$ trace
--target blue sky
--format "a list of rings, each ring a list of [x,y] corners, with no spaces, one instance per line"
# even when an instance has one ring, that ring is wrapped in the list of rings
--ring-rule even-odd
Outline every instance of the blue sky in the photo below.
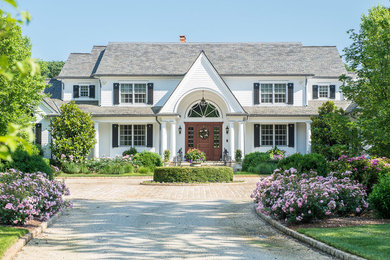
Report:
[[[255,1],[245,0],[200,0],[196,1],[178,0],[142,0],[136,1],[124,0],[18,0],[20,9],[29,11],[32,16],[32,22],[23,28],[23,33],[29,37],[33,45],[33,57],[48,60],[66,60],[70,52],[89,52],[93,45],[102,45],[115,41],[158,42],[178,42],[180,34],[185,34],[189,42],[301,42],[305,45],[336,45],[341,53],[343,48],[350,44],[346,30],[353,28],[358,29],[362,13],[366,13],[369,8],[378,4],[389,6],[389,1],[379,0],[259,0]]]

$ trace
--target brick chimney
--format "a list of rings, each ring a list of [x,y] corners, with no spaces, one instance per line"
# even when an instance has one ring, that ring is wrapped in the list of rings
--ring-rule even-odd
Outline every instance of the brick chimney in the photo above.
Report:
[[[180,35],[180,42],[182,43],[186,43],[186,36],[184,35]]]

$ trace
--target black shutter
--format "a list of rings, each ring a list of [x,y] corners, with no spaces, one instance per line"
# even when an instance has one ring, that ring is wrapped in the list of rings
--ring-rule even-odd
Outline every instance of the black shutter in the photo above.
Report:
[[[153,105],[153,87],[154,89],[153,83],[148,83],[147,85],[148,97],[147,104],[152,105]]]
[[[95,98],[95,85],[90,85],[89,88],[89,97],[91,98]]]
[[[153,125],[151,124],[147,124],[147,147],[153,147]]]
[[[313,85],[312,88],[312,95],[313,99],[318,99],[318,85]]]
[[[118,147],[118,124],[113,124],[112,127],[112,147]]]
[[[260,124],[254,124],[254,147],[260,147]]]
[[[113,103],[114,105],[118,105],[119,103],[119,83],[114,83],[113,86]]]
[[[260,84],[258,83],[254,83],[253,90],[253,97],[254,103],[255,105],[260,103],[259,100],[259,90]]]
[[[330,97],[331,99],[335,99],[335,95],[336,87],[335,85],[331,85],[329,86],[330,88]]]
[[[40,123],[36,123],[35,126],[35,144],[41,145],[42,128],[42,124]]]
[[[74,85],[73,88],[73,98],[79,98],[79,85]]]
[[[295,103],[294,102],[294,84],[292,83],[288,83],[288,102],[286,103],[291,104]]]
[[[289,138],[288,136],[289,141],[288,143],[288,147],[294,147],[295,143],[294,141],[295,137],[295,131],[294,124],[289,124],[288,127],[288,132]]]

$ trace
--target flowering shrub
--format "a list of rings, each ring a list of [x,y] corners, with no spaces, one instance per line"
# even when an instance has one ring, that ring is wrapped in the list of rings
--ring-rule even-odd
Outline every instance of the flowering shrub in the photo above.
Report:
[[[202,162],[206,160],[206,158],[205,153],[195,148],[191,149],[189,149],[185,155],[186,162],[187,161],[191,163],[196,162]]]
[[[15,170],[11,170],[10,172],[4,173],[0,173],[0,224],[22,225],[29,220],[35,219],[45,221],[57,212],[71,206],[71,202],[62,200],[64,195],[69,195],[69,190],[65,185],[65,183],[48,179],[45,173],[32,173],[24,174]]]
[[[329,163],[330,170],[335,172],[334,176],[340,177],[341,173],[348,171],[352,171],[351,179],[355,180],[362,184],[366,189],[369,194],[372,190],[374,184],[378,183],[379,175],[381,174],[390,173],[390,165],[386,158],[372,159],[367,158],[363,155],[358,157],[350,157],[343,155],[337,160],[335,160]]]
[[[366,201],[367,195],[361,184],[356,183],[349,178],[351,172],[345,172],[340,179],[333,176],[331,172],[328,177],[318,176],[314,172],[298,174],[296,169],[292,168],[283,172],[277,169],[271,176],[260,179],[255,190],[251,196],[258,203],[257,210],[274,218],[284,220],[290,223],[300,223],[309,222],[315,219],[321,219],[332,215],[343,216],[353,213],[359,214],[369,207]]]
[[[275,146],[274,148],[267,151],[267,152],[270,156],[270,158],[276,161],[278,161],[284,158],[285,158],[285,151],[280,149]]]

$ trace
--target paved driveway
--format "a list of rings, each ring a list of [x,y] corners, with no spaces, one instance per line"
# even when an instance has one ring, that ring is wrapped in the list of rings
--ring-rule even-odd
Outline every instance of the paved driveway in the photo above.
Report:
[[[68,211],[50,228],[38,238],[33,240],[18,254],[17,259],[157,259],[161,258],[176,259],[190,258],[198,259],[328,259],[328,257],[278,233],[257,217],[253,210],[253,204],[249,196],[258,178],[241,178],[246,183],[234,184],[217,184],[197,186],[147,186],[138,184],[145,179],[137,178],[111,178],[109,179],[70,179],[66,180],[71,190],[71,198],[74,202],[74,208]]]

